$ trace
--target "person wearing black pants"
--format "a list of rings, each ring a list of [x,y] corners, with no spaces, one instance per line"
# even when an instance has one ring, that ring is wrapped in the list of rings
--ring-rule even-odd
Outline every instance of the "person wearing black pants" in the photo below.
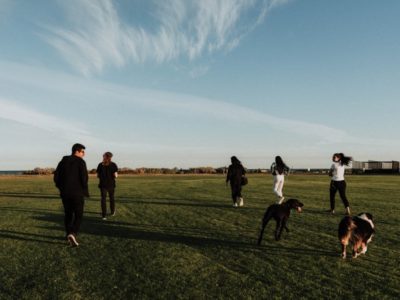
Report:
[[[352,159],[351,157],[347,157],[342,153],[335,153],[332,158],[333,163],[329,171],[329,175],[331,176],[330,191],[330,212],[333,214],[335,211],[335,196],[337,191],[338,191],[345,208],[346,215],[350,215],[350,207],[349,202],[346,196],[346,183],[344,177],[345,170],[345,166],[348,166]]]
[[[331,180],[330,189],[330,201],[331,211],[334,211],[335,207],[335,196],[337,191],[339,191],[339,194],[341,199],[343,203],[345,208],[348,208],[349,206],[349,202],[346,195],[346,181],[342,180],[343,181],[337,181]]]
[[[60,192],[60,194],[64,208],[64,222],[67,239],[72,246],[78,246],[77,235],[79,231],[83,216],[84,206],[84,197],[89,197],[88,186],[88,174],[86,164],[82,157],[85,155],[85,147],[81,144],[74,144],[72,148],[72,154],[69,156],[64,156],[58,165],[54,173],[54,181]]]
[[[107,210],[106,202],[107,192],[110,200],[110,207],[111,215],[115,217],[115,202],[114,193],[116,185],[115,180],[118,176],[118,168],[116,164],[111,161],[113,155],[110,151],[103,154],[103,161],[98,165],[97,170],[97,176],[99,179],[99,186],[101,194],[101,204],[102,216],[103,220],[106,220],[106,216]]]
[[[243,206],[243,199],[241,194],[242,186],[242,176],[244,176],[246,172],[243,166],[240,161],[235,157],[237,156],[232,156],[231,159],[231,163],[233,163],[229,166],[227,175],[226,179],[226,183],[227,185],[229,181],[230,182],[232,199],[234,208],[235,207],[240,206]]]

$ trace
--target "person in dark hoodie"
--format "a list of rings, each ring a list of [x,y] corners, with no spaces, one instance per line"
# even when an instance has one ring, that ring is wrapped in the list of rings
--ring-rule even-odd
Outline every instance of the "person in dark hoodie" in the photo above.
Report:
[[[107,152],[103,154],[103,160],[98,166],[96,172],[99,179],[99,184],[98,186],[100,190],[101,194],[101,199],[102,219],[106,221],[106,213],[107,211],[106,202],[107,192],[109,196],[110,204],[111,216],[115,216],[115,205],[114,192],[116,185],[116,179],[118,175],[118,168],[116,164],[111,161],[113,156],[112,152]]]
[[[84,203],[84,197],[89,197],[88,186],[88,174],[86,164],[82,157],[85,155],[85,146],[77,143],[72,146],[72,154],[69,156],[64,156],[58,165],[54,173],[54,181],[60,192],[60,194],[64,208],[65,217],[64,218],[65,229],[68,241],[73,246],[79,246],[77,238],[83,215]]]
[[[244,176],[246,172],[243,166],[236,156],[232,156],[231,159],[231,165],[229,166],[227,175],[226,180],[226,184],[230,183],[232,195],[233,205],[235,207],[239,206],[243,206],[243,199],[241,194],[242,186],[242,176]]]

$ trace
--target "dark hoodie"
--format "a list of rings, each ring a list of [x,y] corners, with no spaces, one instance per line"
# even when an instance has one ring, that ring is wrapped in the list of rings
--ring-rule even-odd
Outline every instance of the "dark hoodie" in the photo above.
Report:
[[[241,184],[241,179],[243,175],[245,175],[246,172],[244,168],[240,162],[234,162],[229,166],[226,180],[227,183],[229,180],[231,185],[236,185],[240,186]]]
[[[74,155],[64,156],[58,165],[55,171],[54,176],[54,181],[57,187],[60,191],[61,197],[89,197],[88,186],[88,174],[86,165],[85,161],[81,158]]]

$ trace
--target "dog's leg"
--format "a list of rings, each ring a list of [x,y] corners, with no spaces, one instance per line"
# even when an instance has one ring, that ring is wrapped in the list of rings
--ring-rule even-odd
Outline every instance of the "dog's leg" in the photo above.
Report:
[[[278,220],[280,221],[277,221],[276,225],[275,236],[275,240],[278,241],[280,240],[281,233],[283,229],[283,227],[284,225],[282,220]]]
[[[367,250],[367,244],[363,242],[362,245],[362,250],[360,254],[366,254]]]
[[[360,247],[360,242],[356,242],[356,244],[355,242],[353,246],[353,250],[352,254],[353,258],[357,258],[358,254],[359,256],[358,250]]]
[[[258,241],[258,243],[256,244],[260,245],[262,240],[265,228],[269,221],[271,217],[269,211],[267,211],[264,216],[263,218],[261,227],[259,236]]]
[[[342,254],[341,255],[344,260],[346,257],[346,248],[347,244],[341,243],[342,250]]]
[[[289,233],[289,230],[287,226],[287,223],[285,223],[284,227],[287,233]]]

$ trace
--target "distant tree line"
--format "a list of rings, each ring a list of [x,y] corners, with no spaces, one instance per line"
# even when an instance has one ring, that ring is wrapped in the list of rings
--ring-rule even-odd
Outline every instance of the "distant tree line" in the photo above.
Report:
[[[197,167],[185,169],[174,167],[176,168],[147,168],[143,167],[139,168],[131,168],[123,167],[118,170],[118,173],[122,175],[125,174],[133,174],[137,175],[154,174],[152,175],[159,174],[226,174],[228,168],[226,167],[212,168],[214,167]],[[44,168],[36,167],[35,169],[23,172],[24,175],[49,175],[54,173],[55,169],[53,168]],[[266,173],[266,170],[258,169],[247,169],[247,173]],[[90,174],[96,174],[96,169],[88,170]]]
[[[56,168],[43,168],[37,167],[32,170],[25,171],[24,170],[23,175],[49,175],[54,173],[55,169]]]
[[[118,173],[122,175],[124,174],[143,175],[182,174],[227,174],[227,167],[212,168],[214,167],[197,167],[185,169],[174,167],[176,168],[148,168],[144,167],[138,168],[133,168],[123,167],[118,170]],[[328,169],[324,169],[291,169],[290,172],[292,174],[306,174],[311,175],[324,174],[328,174]],[[55,169],[53,168],[43,168],[37,167],[32,170],[22,172],[25,175],[49,175],[54,173]],[[246,169],[247,174],[259,174],[261,173],[266,174],[270,173],[270,169]],[[356,173],[351,169],[347,169],[346,172],[348,174]],[[88,170],[90,174],[96,174],[96,169]]]

